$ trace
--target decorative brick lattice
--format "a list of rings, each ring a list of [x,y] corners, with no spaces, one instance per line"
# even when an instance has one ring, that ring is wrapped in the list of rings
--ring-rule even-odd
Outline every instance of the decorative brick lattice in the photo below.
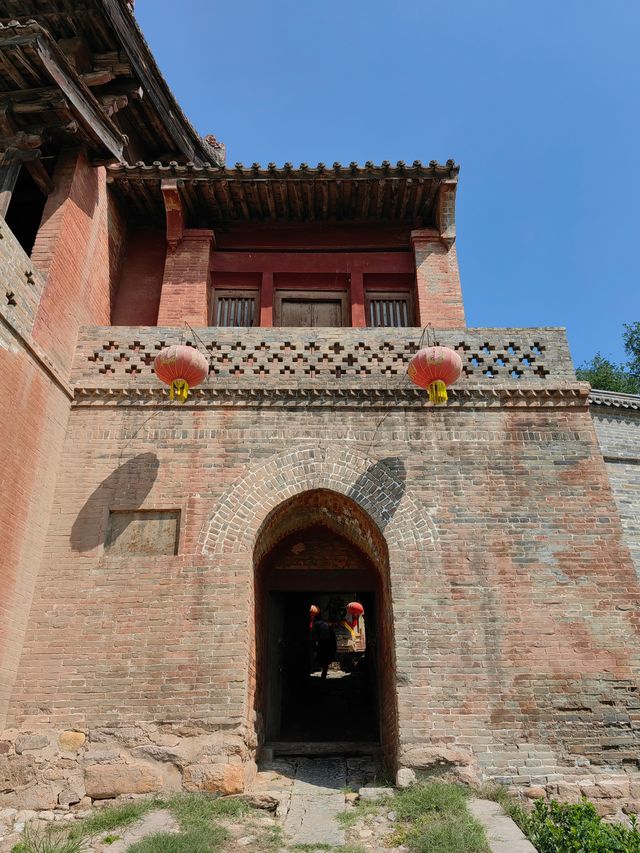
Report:
[[[262,386],[277,387],[400,387],[411,384],[406,374],[408,363],[419,347],[420,334],[416,330],[360,329],[212,329],[199,330],[197,335],[169,329],[86,329],[80,340],[74,368],[74,382],[78,387],[90,388],[104,385],[100,378],[107,376],[111,387],[156,385],[152,361],[163,346],[178,342],[197,347],[210,358],[209,382],[220,388]],[[463,358],[464,374],[460,384],[540,384],[556,381],[575,381],[575,376],[562,329],[509,330],[471,330],[436,332],[436,342],[455,348]]]

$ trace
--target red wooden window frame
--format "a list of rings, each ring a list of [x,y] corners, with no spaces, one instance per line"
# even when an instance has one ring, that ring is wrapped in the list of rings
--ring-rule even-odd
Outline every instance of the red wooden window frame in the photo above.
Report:
[[[401,328],[413,326],[415,322],[414,299],[410,290],[391,290],[387,291],[369,290],[365,294],[365,302],[367,327],[374,328]],[[403,302],[405,307],[400,312],[396,305],[390,305],[381,316],[375,304],[378,302],[383,304]],[[377,319],[387,320],[391,322],[374,322],[377,314]],[[398,319],[407,319],[404,323],[392,322]]]
[[[241,289],[215,288],[213,293],[212,308],[210,326],[235,327],[239,327],[248,325],[255,326],[260,326],[260,291],[257,289]],[[219,319],[229,319],[229,315],[221,317],[221,311],[224,312],[224,306],[221,307],[220,300],[253,300],[253,314],[251,323],[220,323]],[[235,319],[236,313],[234,309],[233,318]],[[247,310],[245,305],[242,310]]]

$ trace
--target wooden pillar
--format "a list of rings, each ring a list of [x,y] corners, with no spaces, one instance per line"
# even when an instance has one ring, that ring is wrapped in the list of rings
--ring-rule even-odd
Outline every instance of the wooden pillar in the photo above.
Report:
[[[351,325],[353,328],[366,328],[367,324],[366,318],[365,297],[363,274],[362,270],[350,273],[350,276]]]
[[[260,327],[273,327],[273,272],[269,271],[263,271],[262,276],[260,299]]]

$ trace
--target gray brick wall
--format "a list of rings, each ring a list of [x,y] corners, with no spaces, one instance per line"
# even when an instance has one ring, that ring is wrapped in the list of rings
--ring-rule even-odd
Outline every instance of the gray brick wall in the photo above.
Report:
[[[626,540],[637,570],[640,576],[640,410],[626,409],[613,406],[609,407],[592,405],[592,414],[600,446],[607,465],[611,485],[621,518]]]

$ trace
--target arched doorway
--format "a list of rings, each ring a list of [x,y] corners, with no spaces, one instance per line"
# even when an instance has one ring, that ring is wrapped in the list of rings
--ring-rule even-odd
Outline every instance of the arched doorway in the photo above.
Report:
[[[387,547],[383,535],[368,514],[352,499],[327,489],[313,489],[284,501],[270,513],[259,529],[254,552],[255,582],[255,653],[256,675],[255,706],[258,743],[279,749],[287,745],[301,752],[380,750],[386,762],[394,764],[397,740],[394,643]],[[314,644],[310,635],[310,605],[321,608],[323,620],[330,623],[337,636],[337,655],[324,680],[314,654]],[[350,632],[345,625],[345,604],[355,599],[364,607],[364,615]]]

